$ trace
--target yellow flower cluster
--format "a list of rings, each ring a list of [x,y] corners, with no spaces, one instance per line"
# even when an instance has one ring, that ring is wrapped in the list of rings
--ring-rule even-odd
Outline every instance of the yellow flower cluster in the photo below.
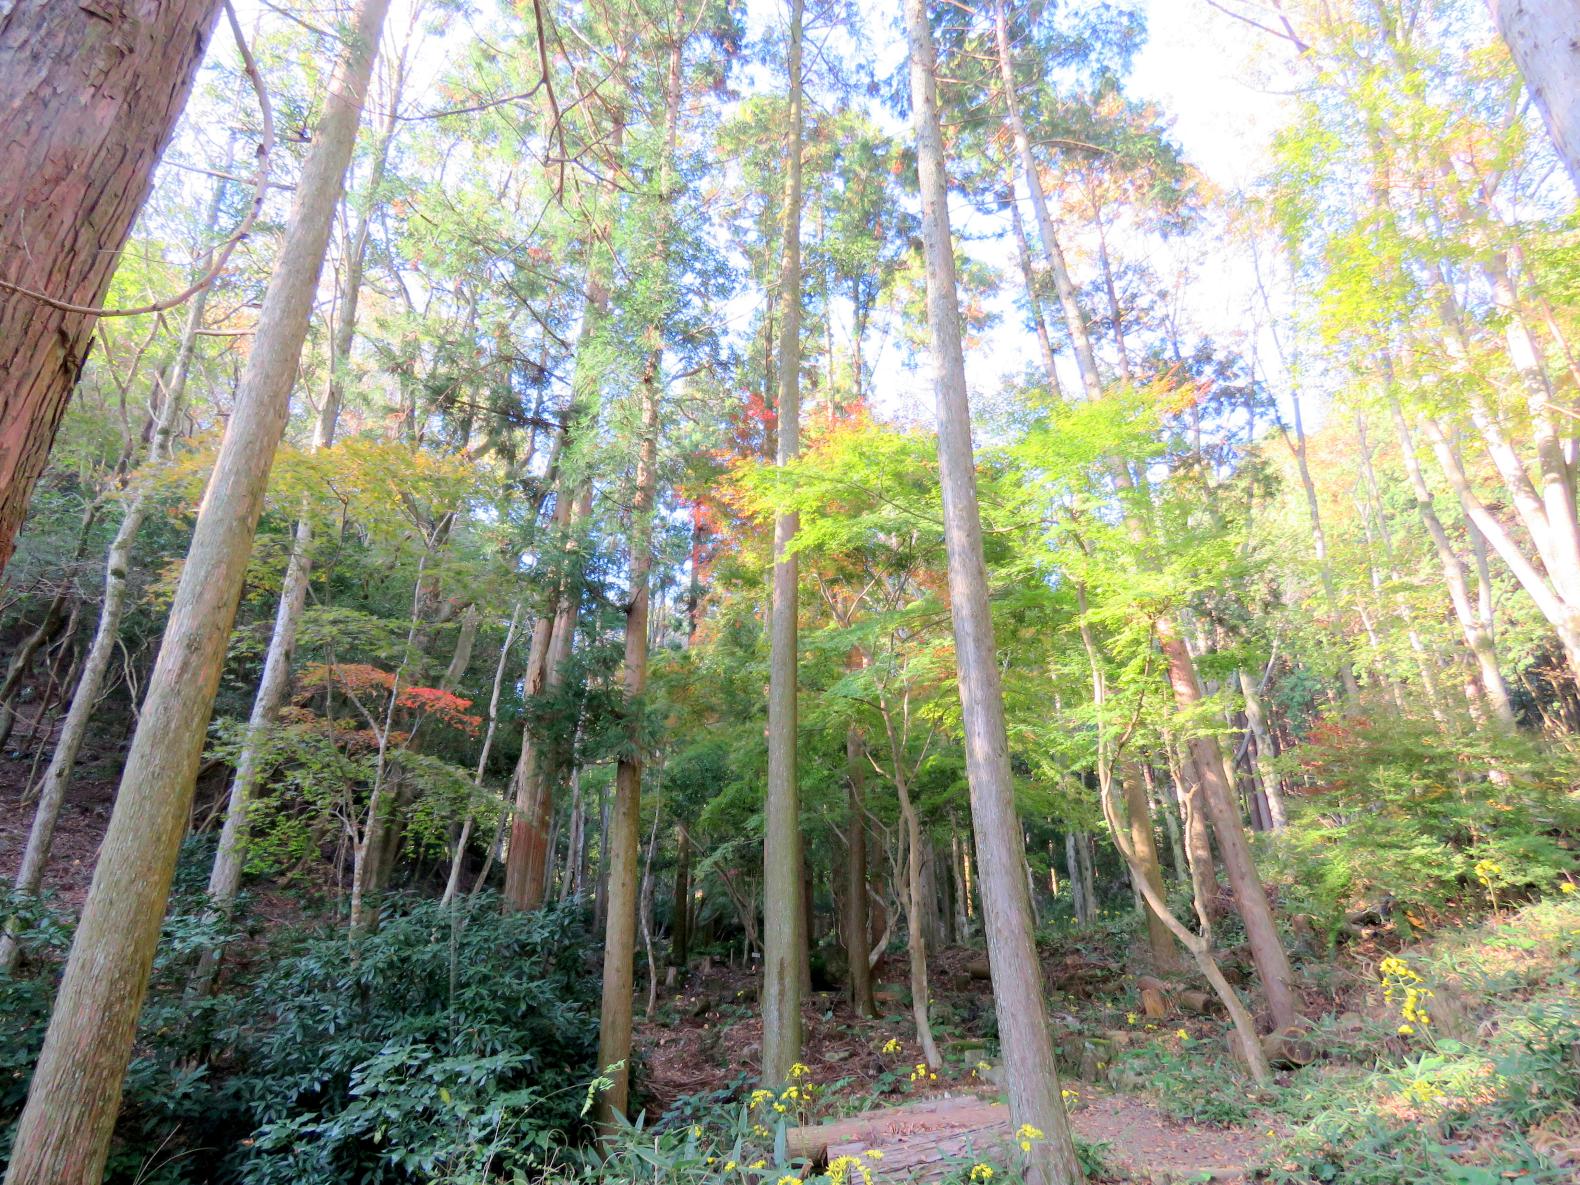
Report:
[[[1422,977],[1397,956],[1389,956],[1380,961],[1379,968],[1385,992],[1385,1001],[1391,1003],[1398,999],[1400,1003],[1402,1022],[1397,1029],[1398,1034],[1409,1036],[1416,1032],[1416,1026],[1427,1027],[1432,1022],[1424,1002],[1433,996],[1432,990],[1422,986]]]
[[[872,1185],[873,1178],[870,1169],[861,1157],[846,1155],[841,1155],[829,1163],[826,1174],[831,1185],[847,1185],[847,1177],[851,1183],[859,1180],[862,1185]]]
[[[885,1054],[892,1054],[900,1052],[902,1047],[898,1039],[891,1037],[882,1047],[881,1052]]]
[[[994,1171],[992,1167],[984,1163],[977,1163],[971,1168],[969,1178],[971,1182],[987,1182],[993,1177]]]
[[[1023,1152],[1030,1153],[1033,1143],[1044,1139],[1044,1133],[1032,1124],[1024,1123],[1017,1129],[1015,1136]]]
[[[923,1063],[917,1063],[909,1077],[910,1082],[929,1081],[936,1081],[938,1076],[936,1072],[930,1072],[925,1062]]]
[[[1492,888],[1492,877],[1502,874],[1503,870],[1499,864],[1490,860],[1481,860],[1474,867],[1474,873],[1477,880],[1485,887]]]

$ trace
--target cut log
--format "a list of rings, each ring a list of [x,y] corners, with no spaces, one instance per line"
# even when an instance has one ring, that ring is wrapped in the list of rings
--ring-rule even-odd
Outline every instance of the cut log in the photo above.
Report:
[[[1223,1007],[1217,996],[1207,992],[1192,989],[1179,992],[1176,997],[1177,1004],[1184,1010],[1203,1015],[1216,1015],[1222,1013]]]
[[[1168,1015],[1168,1007],[1163,994],[1160,990],[1150,987],[1141,988],[1140,996],[1145,1014],[1149,1019],[1162,1019]]]
[[[1261,1042],[1264,1054],[1271,1066],[1288,1069],[1306,1066],[1316,1059],[1318,1052],[1308,1029],[1301,1026],[1287,1026],[1262,1037]]]
[[[832,1150],[844,1145],[857,1145],[859,1149],[878,1148],[887,1153],[901,1139],[923,1133],[952,1132],[958,1129],[1003,1125],[1003,1136],[1008,1137],[1008,1109],[1001,1104],[986,1104],[975,1094],[928,1099],[901,1107],[874,1110],[832,1122],[786,1129],[786,1150],[791,1159],[825,1160]],[[884,1170],[891,1168],[885,1159]]]

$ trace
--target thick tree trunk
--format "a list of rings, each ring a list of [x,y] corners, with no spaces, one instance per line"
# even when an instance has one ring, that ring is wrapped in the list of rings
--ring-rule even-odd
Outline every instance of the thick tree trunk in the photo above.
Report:
[[[174,598],[165,633],[22,1117],[17,1128],[6,1185],[97,1185],[103,1171],[129,1056],[190,805],[213,702],[273,459],[287,420],[290,395],[334,215],[389,0],[363,0],[335,68],[236,398]]]
[[[967,773],[977,847],[986,936],[1012,1124],[1030,1124],[1043,1133],[1026,1158],[1030,1185],[1070,1185],[1082,1178],[1061,1096],[1042,992],[1041,973],[1023,876],[1024,848],[1015,811],[1013,782],[991,617],[979,511],[953,249],[947,201],[948,180],[939,122],[933,40],[926,0],[905,0],[912,106],[917,143],[927,294],[938,412],[938,447],[958,685],[963,711]]]
[[[770,636],[771,658],[768,709],[768,765],[764,830],[763,942],[764,946],[762,1081],[771,1089],[783,1086],[802,1051],[802,964],[807,943],[801,901],[802,853],[797,759],[798,567],[796,555],[787,551],[796,533],[798,515],[782,512],[776,515]],[[802,191],[802,86],[801,71],[803,0],[791,0],[788,60],[789,87],[786,178],[783,213],[783,256],[779,297],[781,312],[777,422],[777,464],[785,467],[798,456],[801,289],[800,230]]]
[[[1292,974],[1267,894],[1255,867],[1231,784],[1227,779],[1220,746],[1213,736],[1196,736],[1188,741],[1225,868],[1234,893],[1236,910],[1243,922],[1262,988],[1275,1029],[1296,1023],[1300,1016]],[[1194,708],[1202,699],[1194,662],[1171,619],[1160,616],[1154,626],[1166,660],[1176,705],[1184,712]]]
[[[1580,14],[1571,0],[1488,0],[1489,8],[1523,78],[1575,188],[1580,192]]]
[[[219,10],[218,0],[160,0],[156,3],[12,0],[0,10],[0,125],[6,129],[0,159],[0,299],[0,571],[8,563],[34,486],[44,467],[71,392],[89,350],[96,318],[63,310],[9,288],[14,285],[76,307],[97,307],[103,300],[136,215],[147,197],[156,165],[184,107]]]

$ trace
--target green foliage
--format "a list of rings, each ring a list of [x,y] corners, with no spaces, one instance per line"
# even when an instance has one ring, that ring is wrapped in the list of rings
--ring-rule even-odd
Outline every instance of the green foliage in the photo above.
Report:
[[[1344,914],[1363,906],[1388,910],[1400,925],[1411,926],[1410,917],[1468,896],[1478,905],[1491,904],[1476,880],[1478,863],[1495,869],[1492,880],[1506,898],[1542,890],[1577,866],[1570,844],[1580,829],[1580,806],[1569,791],[1576,774],[1574,757],[1567,750],[1489,728],[1446,735],[1434,721],[1382,714],[1320,724],[1287,764],[1314,781],[1294,805],[1295,822],[1280,838],[1272,859],[1292,906],[1306,910],[1331,931],[1338,928]]]
[[[260,974],[225,983],[216,997],[192,998],[186,985],[197,954],[222,936],[194,894],[168,920],[128,1082],[107,1181],[336,1185],[346,1182],[492,1181],[530,1172],[573,1149],[582,1137],[581,1097],[594,1069],[596,976],[588,973],[584,921],[573,908],[502,914],[492,896],[452,911],[430,901],[388,908],[382,926],[352,948],[342,931],[289,930],[277,935]],[[54,987],[49,973],[0,979],[0,1008],[21,1035],[0,1047],[0,1122],[8,1140],[42,1036]]]

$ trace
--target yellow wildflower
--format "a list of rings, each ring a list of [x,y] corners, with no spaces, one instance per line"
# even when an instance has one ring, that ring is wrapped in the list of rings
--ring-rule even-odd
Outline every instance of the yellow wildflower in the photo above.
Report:
[[[1188,1031],[1183,1028],[1176,1030],[1176,1037],[1182,1040],[1190,1039]]]
[[[992,1167],[983,1163],[977,1163],[970,1169],[970,1180],[973,1182],[986,1182],[990,1180],[995,1173]]]
[[[862,1155],[867,1158],[874,1160],[881,1160],[885,1154],[881,1150],[875,1149],[866,1149]]]
[[[766,1168],[767,1163],[765,1159],[759,1159],[751,1163],[749,1167],[754,1170],[760,1170]]]
[[[723,1167],[723,1171],[727,1173],[732,1172],[736,1169],[737,1165],[735,1161],[732,1159],[726,1161]]]
[[[1561,893],[1568,894],[1574,894],[1576,891],[1576,887],[1572,882],[1564,881],[1559,887]]]
[[[1021,1125],[1015,1134],[1017,1140],[1023,1152],[1030,1152],[1033,1143],[1044,1138],[1044,1132],[1032,1125],[1027,1123]]]
[[[693,1125],[691,1129],[691,1135],[695,1138],[700,1138],[702,1134],[702,1128],[698,1125]]]
[[[883,1046],[881,1051],[886,1054],[898,1053],[901,1049],[901,1043],[895,1038],[890,1038]]]
[[[802,1063],[796,1062],[791,1067],[789,1072],[791,1079],[797,1079],[809,1075],[810,1071],[809,1067]]]
[[[773,1110],[777,1113],[782,1114],[786,1112],[786,1105],[780,1102],[775,1102],[773,1105]]]
[[[1412,1035],[1415,1031],[1414,1029],[1410,1024],[1406,1023],[1398,1026],[1397,1032],[1402,1035]]]

